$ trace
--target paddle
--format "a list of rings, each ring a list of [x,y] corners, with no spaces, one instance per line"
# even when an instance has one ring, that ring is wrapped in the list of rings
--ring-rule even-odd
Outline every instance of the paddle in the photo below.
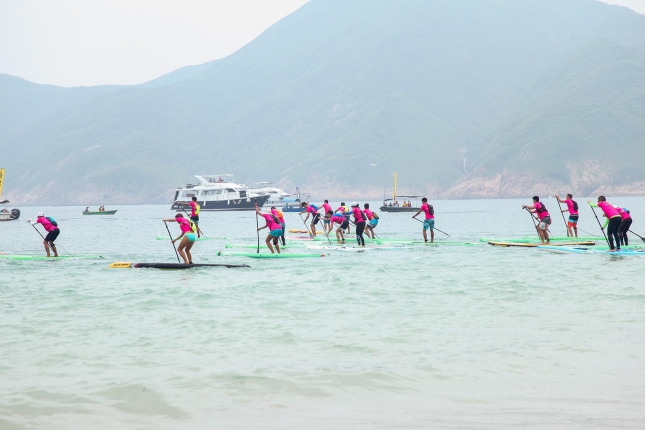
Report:
[[[258,214],[257,211],[258,210],[257,199],[254,199],[256,211],[256,223],[257,243],[257,252],[255,253],[259,254],[260,250],[259,228]]]
[[[529,209],[525,207],[524,209],[530,214],[532,219],[532,223],[533,223],[539,238],[540,238],[541,242],[544,239],[540,236],[538,226],[536,222],[536,218],[533,214]]]
[[[434,230],[436,230],[440,232],[449,237],[451,237],[450,235],[435,227],[434,226]],[[423,223],[425,222],[418,219],[419,218],[414,218],[415,220],[419,222]]]
[[[175,251],[178,262],[179,263],[181,264],[181,262],[175,245],[173,239],[166,221],[164,221],[164,223],[166,227],[168,233],[173,247]]]
[[[330,246],[331,244],[331,242],[329,236],[329,232],[327,232],[324,226],[325,225],[323,221],[323,230],[324,234],[327,238]]]
[[[604,228],[603,230],[602,225],[594,209],[591,205],[591,202],[587,202],[589,203],[593,213],[603,234],[608,245],[609,247],[610,245],[610,244],[606,234],[605,233]]]
[[[301,220],[305,226],[308,233],[309,233],[310,237],[314,237],[314,236],[306,223],[302,217],[302,213],[299,213]],[[315,226],[314,227],[315,229]]]
[[[562,212],[560,201],[557,195],[556,196],[556,201],[558,202],[559,210],[562,216],[563,222],[564,222],[567,235],[567,237],[570,237],[568,226],[564,216],[563,210]]]
[[[645,238],[641,236],[634,232],[630,229],[629,232],[630,232],[638,237],[644,242],[645,242]]]
[[[43,240],[44,242],[45,240],[45,238],[35,226],[36,225],[30,224],[36,231],[41,237]],[[52,251],[56,253],[53,248],[51,244],[48,243],[50,242],[46,242],[49,247]],[[71,256],[72,256],[65,248],[60,245],[57,246],[59,246],[68,254]]]
[[[201,236],[205,236],[203,232],[197,224],[195,223],[196,226],[199,232],[200,237]],[[182,207],[182,209],[189,218],[190,220],[190,216],[186,210]]]

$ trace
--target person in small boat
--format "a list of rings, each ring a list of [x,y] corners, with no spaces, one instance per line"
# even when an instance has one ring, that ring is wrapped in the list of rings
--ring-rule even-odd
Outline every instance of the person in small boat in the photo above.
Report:
[[[196,228],[195,224],[185,218],[180,214],[176,214],[175,218],[163,219],[164,222],[178,222],[181,231],[181,235],[171,241],[174,243],[181,239],[181,241],[177,249],[185,264],[193,264],[192,259],[191,250],[197,237],[195,234]]]
[[[84,211],[85,212],[89,212],[89,207],[86,207]]]
[[[54,252],[54,257],[58,257],[57,250],[54,242],[60,234],[60,230],[57,223],[53,218],[49,217],[45,217],[45,213],[39,212],[37,216],[35,221],[27,220],[31,225],[41,224],[47,233],[43,241],[46,252],[47,257],[51,257],[50,253],[50,249]]]
[[[279,239],[283,234],[279,220],[279,218],[275,215],[270,213],[266,214],[262,213],[259,209],[257,202],[256,201],[255,206],[256,214],[264,218],[267,225],[257,228],[257,231],[267,228],[270,230],[265,240],[265,243],[273,255],[274,252],[273,245],[278,254],[280,254]]]
[[[526,205],[522,205],[522,208],[529,210],[529,212],[537,214],[539,222],[537,228],[538,234],[540,237],[542,244],[549,244],[550,240],[549,236],[548,229],[552,222],[550,215],[543,203],[540,202],[538,196],[533,196],[533,205],[528,206]]]
[[[434,243],[434,228],[435,222],[434,209],[432,205],[428,204],[427,198],[423,197],[422,200],[422,205],[412,218],[417,219],[416,217],[423,211],[425,215],[425,219],[423,222],[423,233],[424,241],[428,243],[427,232],[428,228],[431,233],[431,238],[430,243]]]

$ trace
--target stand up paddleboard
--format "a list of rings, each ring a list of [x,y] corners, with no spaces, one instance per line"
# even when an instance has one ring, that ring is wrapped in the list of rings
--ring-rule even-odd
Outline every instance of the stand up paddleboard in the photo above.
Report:
[[[638,251],[634,250],[622,250],[613,252],[605,249],[595,249],[580,247],[565,247],[543,246],[538,246],[537,250],[563,254],[566,253],[592,253],[609,255],[618,256],[641,256],[645,257],[645,250]]]
[[[167,269],[188,269],[204,267],[215,267],[238,268],[247,268],[251,266],[245,265],[217,264],[191,264],[169,263],[142,263],[120,262],[116,262],[111,264],[110,264],[109,268],[144,268]]]
[[[220,239],[224,240],[227,238],[218,238],[204,237],[200,237],[195,239],[198,241],[202,241],[209,240]],[[156,238],[156,240],[170,240],[169,236],[165,235],[166,236],[161,235],[157,235]]]
[[[488,244],[499,247],[519,247],[536,248],[542,246],[547,246],[540,243],[541,242],[529,243],[507,242],[497,242],[489,241]],[[568,246],[594,246],[595,242],[591,241],[581,242],[565,242],[553,243],[549,245],[555,247]]]
[[[297,254],[291,253],[272,254],[268,253],[264,254],[260,253],[231,252],[220,251],[216,254],[219,256],[235,256],[239,257],[260,258],[316,258],[325,257],[327,254],[309,253],[301,253]]]
[[[66,255],[62,255],[58,257],[37,256],[21,255],[0,255],[0,259],[15,260],[30,261],[49,260],[56,261],[54,260],[73,259],[100,259],[105,258],[102,256],[82,255],[72,256]]]

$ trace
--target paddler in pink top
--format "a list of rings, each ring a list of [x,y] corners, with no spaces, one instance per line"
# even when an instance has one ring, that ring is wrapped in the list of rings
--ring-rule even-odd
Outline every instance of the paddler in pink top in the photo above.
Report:
[[[181,239],[181,241],[177,249],[178,252],[181,256],[185,264],[193,264],[192,260],[192,256],[190,251],[192,248],[196,239],[195,231],[197,230],[196,225],[182,215],[177,213],[174,218],[167,219],[163,219],[164,222],[178,222],[181,231],[180,235],[172,240],[173,243]]]
[[[367,218],[366,228],[365,232],[369,238],[374,239],[375,235],[374,234],[374,229],[378,223],[378,218],[375,217],[373,212],[370,209],[369,203],[365,203],[364,206],[363,212]]]
[[[282,231],[282,235],[280,236],[280,240],[283,246],[287,245],[286,244],[285,234],[286,230],[286,224],[284,220],[283,212],[275,207],[271,207],[271,213],[276,216],[278,217],[281,227]]]
[[[428,242],[427,233],[428,228],[431,232],[431,238],[430,243],[434,243],[434,227],[435,223],[434,210],[433,206],[428,204],[427,198],[423,197],[422,200],[422,204],[419,210],[412,217],[414,220],[423,211],[425,215],[425,221],[423,221],[423,235],[425,242]]]
[[[627,246],[629,245],[628,241],[628,237],[627,233],[629,232],[632,223],[632,219],[630,213],[630,211],[625,208],[617,207],[622,219],[621,223],[618,230],[620,241],[621,246]]]
[[[620,238],[618,232],[622,221],[622,217],[618,209],[607,202],[605,196],[599,196],[597,204],[594,204],[588,201],[591,207],[599,207],[603,212],[603,216],[607,218],[608,222],[600,228],[604,230],[605,226],[607,227],[607,237],[610,248],[609,252],[620,251]],[[617,245],[614,247],[614,239]]]
[[[345,244],[344,230],[346,230],[349,226],[349,220],[346,219],[343,212],[339,212],[333,213],[331,211],[327,211],[327,216],[330,217],[330,221],[332,225],[332,229],[334,224],[338,224],[340,226],[336,230],[336,234],[337,240],[339,244]]]
[[[356,227],[356,237],[359,247],[365,247],[365,243],[363,233],[365,229],[366,223],[366,217],[361,210],[358,203],[355,202],[351,205],[354,218],[354,223]]]
[[[316,236],[316,226],[319,221],[321,216],[318,212],[319,208],[315,205],[307,203],[308,202],[303,202],[301,206],[306,209],[300,213],[301,217],[303,213],[307,214],[303,221],[305,225],[310,215],[312,216],[310,235],[310,237],[315,238]]]
[[[323,219],[323,229],[325,233],[325,234],[329,234],[331,232],[332,226],[330,222],[330,217],[329,219],[326,215]],[[322,209],[324,214],[326,214],[331,211],[332,211],[332,207],[329,204],[328,200],[324,200],[324,202],[321,206]]]
[[[542,244],[549,244],[550,240],[548,232],[548,228],[552,222],[550,215],[545,206],[539,200],[539,196],[533,196],[533,205],[529,206],[525,205],[522,205],[522,208],[527,209],[531,213],[537,214],[539,221],[538,225],[536,227],[539,236],[541,240]]]
[[[565,200],[561,199],[557,194],[555,196],[559,203],[564,203],[567,205],[567,209],[561,210],[562,213],[569,212],[569,216],[567,224],[567,228],[570,237],[578,237],[577,224],[579,219],[578,206],[577,202],[573,200],[572,194],[567,194]]]
[[[266,238],[265,242],[273,255],[274,251],[273,247],[271,243],[272,241],[278,254],[280,254],[280,249],[278,241],[280,237],[283,234],[282,231],[279,218],[275,215],[270,213],[265,214],[265,213],[260,212],[256,201],[255,206],[256,214],[264,218],[266,223],[265,227],[260,227],[257,229],[258,231],[268,227],[269,233]]]
[[[60,234],[60,230],[55,220],[45,217],[45,213],[39,212],[37,216],[35,221],[26,220],[33,226],[36,224],[41,224],[47,233],[43,240],[43,242],[46,252],[47,257],[50,257],[50,248],[54,253],[54,257],[58,257],[57,250],[54,242]]]

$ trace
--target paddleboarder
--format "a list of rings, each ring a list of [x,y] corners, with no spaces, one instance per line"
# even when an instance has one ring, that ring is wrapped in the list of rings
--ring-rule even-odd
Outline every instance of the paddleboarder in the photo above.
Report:
[[[174,218],[163,219],[164,222],[178,222],[181,231],[181,235],[171,241],[174,243],[181,239],[181,241],[177,249],[178,252],[181,256],[185,264],[193,264],[192,260],[192,256],[190,251],[192,248],[196,239],[196,234],[197,226],[191,221],[187,219],[181,214],[176,214]]]
[[[377,214],[370,210],[369,203],[365,203],[363,212],[367,218],[368,221],[366,225],[366,233],[369,238],[374,239],[374,230],[378,223],[379,219]]]
[[[328,210],[327,215],[330,216],[330,220],[332,224],[332,229],[334,224],[338,224],[339,226],[336,230],[337,243],[341,244],[345,244],[344,230],[348,229],[349,225],[349,220],[345,218],[344,213],[338,210],[335,214]]]
[[[557,194],[555,196],[559,203],[564,203],[567,205],[567,209],[561,210],[561,213],[568,212],[569,214],[567,225],[567,229],[570,237],[578,237],[577,225],[579,218],[578,206],[577,202],[573,200],[573,196],[569,193],[564,200],[560,198]]]
[[[281,227],[279,218],[275,215],[270,213],[265,214],[260,211],[256,201],[255,205],[255,209],[256,213],[264,218],[266,222],[265,226],[257,228],[258,231],[267,228],[269,229],[269,233],[266,238],[265,242],[272,254],[275,253],[271,242],[272,242],[278,254],[280,254],[279,239],[283,234]]]
[[[325,216],[323,218],[323,229],[325,233],[325,234],[329,234],[331,232],[332,226],[330,221],[330,217]],[[324,200],[324,202],[321,206],[322,211],[323,209],[323,214],[326,214],[330,211],[332,211],[332,208],[328,201],[329,200]]]
[[[319,221],[321,216],[318,212],[319,208],[315,205],[306,202],[302,202],[302,207],[306,209],[302,212],[300,214],[306,213],[307,214],[304,220],[305,225],[310,215],[312,216],[310,236],[314,238],[316,237],[316,226]]]
[[[622,246],[629,246],[628,240],[628,236],[627,234],[630,229],[632,223],[632,219],[630,213],[630,211],[625,208],[617,207],[622,219],[621,223],[618,230],[620,241]]]
[[[286,224],[284,220],[284,217],[283,212],[275,207],[271,207],[271,213],[276,216],[278,217],[281,227],[282,231],[282,235],[280,236],[280,240],[283,246],[287,245],[286,244],[285,234],[286,230]]]
[[[430,230],[431,234],[431,238],[430,243],[434,243],[434,230],[435,220],[434,209],[432,205],[428,204],[428,201],[426,197],[422,197],[422,205],[412,218],[417,219],[416,217],[422,212],[425,214],[425,219],[423,223],[423,233],[424,241],[428,242],[427,234],[427,230]]]
[[[341,206],[335,211],[339,213],[339,210],[348,221],[347,234],[351,233],[350,224],[349,225],[350,218],[350,214],[345,202],[341,202]]]
[[[199,222],[199,215],[201,208],[197,201],[197,197],[193,196],[190,202],[177,202],[177,204],[187,204],[191,207],[191,211],[190,218],[193,222],[197,228],[196,227],[197,233],[197,237],[201,237],[201,231],[198,226]]]
[[[54,219],[50,217],[46,217],[43,212],[39,212],[36,217],[36,221],[27,220],[33,227],[37,224],[41,224],[47,233],[43,240],[43,242],[46,252],[47,257],[51,257],[50,253],[50,249],[54,252],[54,257],[58,257],[56,246],[54,242],[60,234],[60,230],[57,223]]]
[[[365,229],[366,223],[366,216],[360,208],[358,203],[355,202],[351,205],[354,218],[354,223],[356,227],[356,238],[357,242],[360,247],[365,247],[365,243],[363,235]]]
[[[523,208],[529,210],[529,212],[537,214],[539,222],[537,228],[542,244],[550,244],[550,240],[548,232],[548,228],[552,222],[550,215],[543,203],[540,202],[538,196],[533,196],[533,205],[528,206],[526,205],[522,205]]]
[[[603,231],[607,227],[607,238],[609,242],[610,249],[609,252],[613,252],[620,251],[620,239],[618,231],[622,222],[622,216],[616,207],[608,203],[605,196],[599,196],[597,200],[597,204],[594,204],[588,201],[591,207],[599,207],[603,212],[603,216],[607,218],[607,222],[601,228]],[[616,245],[613,244],[615,240]]]

